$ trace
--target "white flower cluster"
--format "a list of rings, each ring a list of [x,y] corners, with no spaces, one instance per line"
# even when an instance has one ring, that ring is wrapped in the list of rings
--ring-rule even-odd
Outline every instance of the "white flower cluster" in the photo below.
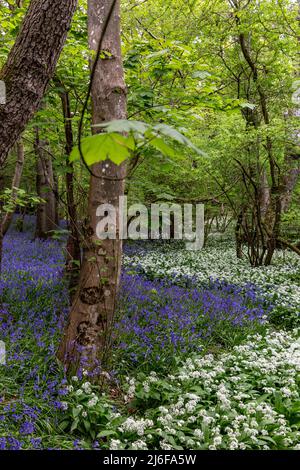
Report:
[[[208,247],[199,251],[189,251],[184,249],[160,248],[156,246],[154,250],[145,252],[141,255],[128,256],[124,255],[124,265],[131,268],[137,266],[141,267],[144,271],[156,277],[167,278],[180,278],[184,276],[194,277],[198,282],[207,282],[208,278],[225,280],[233,284],[242,285],[252,283],[257,285],[272,298],[274,304],[299,311],[300,305],[300,289],[297,283],[290,280],[291,275],[299,273],[300,267],[300,258],[296,254],[283,251],[277,251],[271,266],[252,268],[246,258],[237,260],[234,247],[223,243],[219,246]]]
[[[135,386],[136,381],[135,380],[134,378],[128,379],[130,378],[126,378],[127,381],[129,385],[126,396],[125,394],[124,396],[124,400],[126,404],[127,403],[134,398],[136,389]]]
[[[297,448],[300,437],[300,432],[288,422],[289,411],[300,401],[299,381],[300,377],[300,343],[298,339],[298,332],[290,333],[269,331],[266,336],[256,334],[248,338],[245,344],[234,347],[232,352],[220,355],[217,359],[211,354],[201,357],[188,358],[176,373],[166,378],[170,392],[170,402],[159,407],[147,410],[147,418],[127,418],[118,429],[124,437],[120,439],[117,449],[131,446],[135,435],[139,437],[138,441],[134,440],[136,448],[183,449],[231,449],[274,449]],[[152,383],[157,392],[157,376],[155,382],[145,380],[151,392]],[[144,382],[139,389],[145,390]]]
[[[153,421],[148,419],[139,419],[135,420],[134,418],[130,417],[129,416],[122,424],[119,428],[120,433],[135,433],[139,436],[143,436],[145,434],[145,430],[148,428],[153,426]]]
[[[88,382],[84,382],[82,385],[82,389],[86,394],[90,394],[92,390],[91,383],[87,381]]]
[[[72,416],[74,418],[80,419],[80,417],[84,418],[88,417],[89,410],[94,411],[94,409],[99,402],[99,397],[93,390],[92,384],[86,380],[81,383],[77,376],[73,376],[72,381],[74,385],[69,385],[66,387],[69,397],[69,406],[66,402],[66,405],[61,407],[66,411],[70,407]],[[102,403],[102,408],[104,409],[110,406],[106,403]],[[88,373],[84,373],[83,376],[86,377]]]
[[[92,408],[93,407],[97,404],[99,400],[97,396],[95,395],[97,394],[92,394],[92,398],[88,401],[87,406],[88,408]]]

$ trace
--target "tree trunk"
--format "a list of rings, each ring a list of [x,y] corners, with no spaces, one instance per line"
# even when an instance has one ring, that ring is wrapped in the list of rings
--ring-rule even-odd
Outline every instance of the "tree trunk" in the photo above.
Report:
[[[21,139],[16,146],[17,154],[17,158],[14,175],[12,183],[12,198],[13,202],[16,199],[18,190],[20,185],[23,170],[24,162],[24,148]],[[0,230],[3,237],[7,233],[13,216],[13,211],[5,214],[2,221],[1,220],[1,225]]]
[[[117,216],[116,240],[99,240],[96,235],[97,218],[96,213],[97,207],[105,203],[110,203],[115,207],[118,215],[119,196],[124,195],[124,184],[126,169],[125,165],[117,166],[108,160],[93,166],[93,171],[98,177],[91,177],[88,208],[88,216],[84,244],[84,255],[78,290],[71,310],[69,319],[59,351],[58,356],[65,363],[66,367],[75,369],[84,363],[87,368],[94,369],[99,363],[99,358],[104,363],[110,342],[111,329],[115,308],[120,275],[122,251],[122,241],[118,239],[119,229]],[[110,53],[98,63],[92,90],[92,120],[94,124],[115,119],[126,119],[126,89],[124,81],[121,53],[120,26],[119,12],[121,3],[117,1],[104,39],[102,49]],[[96,51],[105,19],[110,9],[112,0],[89,0],[88,14],[89,18],[89,43],[92,50]]]
[[[53,231],[57,229],[57,215],[56,213],[57,207],[55,195],[55,187],[51,157],[47,152],[46,147],[47,143],[40,140],[38,131],[36,128],[35,151],[37,159],[36,163],[37,167],[36,187],[38,196],[44,201],[38,204],[37,211],[36,226],[35,237],[38,238],[45,239],[51,237]]]
[[[17,158],[14,175],[12,183],[12,201],[16,201],[15,200],[17,196],[17,191],[20,185],[23,170],[24,162],[24,149],[22,141],[19,141],[16,146],[17,152]],[[9,212],[5,214],[0,222],[0,275],[1,273],[2,262],[3,250],[3,239],[8,230],[12,220],[13,212]]]
[[[58,176],[55,172],[53,167],[52,166],[53,182],[54,201],[54,205],[55,223],[56,227],[59,227],[60,222],[59,211],[59,180]],[[52,160],[51,162],[51,167],[52,165]]]
[[[271,137],[267,135],[265,145],[270,175],[270,185],[263,197],[261,190],[265,184],[259,176],[259,188],[251,172],[244,172],[244,175],[253,188],[255,207],[251,215],[251,224],[252,230],[248,234],[248,252],[251,265],[255,266],[270,265],[276,248],[276,240],[280,234],[281,214],[280,196],[278,191],[279,187],[280,171],[273,150],[273,143]],[[264,89],[260,80],[260,71],[257,63],[251,52],[250,40],[248,41],[249,36],[240,30],[239,41],[242,54],[252,73],[252,81],[255,86],[260,107],[261,116],[264,124],[268,126],[270,123],[270,119],[268,105],[268,97]],[[252,123],[256,128],[261,125],[261,122],[255,118]],[[252,110],[248,110],[248,114],[257,116],[257,112]],[[241,26],[241,20],[239,16],[236,16],[237,25]],[[246,121],[250,124],[249,118],[246,117]],[[235,4],[238,10],[238,4]],[[266,205],[269,199],[268,205]]]
[[[70,300],[73,301],[75,292],[78,284],[81,259],[80,234],[78,227],[77,207],[76,206],[74,194],[74,168],[73,163],[67,161],[68,170],[66,174],[66,187],[67,201],[68,223],[68,227],[70,234],[67,243],[67,249],[66,270],[69,277],[69,286]],[[71,107],[69,94],[59,79],[55,78],[55,83],[61,91],[59,93],[61,100],[64,119],[65,139],[66,143],[65,148],[67,158],[69,157],[73,148],[74,144],[72,121]]]
[[[65,41],[78,0],[32,0],[15,43],[9,54],[7,62],[0,73],[0,79],[6,83],[6,104],[0,106],[0,168],[3,166],[9,152],[18,139],[33,115],[39,107],[49,81],[53,74],[58,59]]]
[[[242,208],[238,216],[237,223],[236,221],[235,233],[236,251],[236,255],[238,259],[242,259],[243,257],[243,232],[242,228],[244,216],[244,208]]]

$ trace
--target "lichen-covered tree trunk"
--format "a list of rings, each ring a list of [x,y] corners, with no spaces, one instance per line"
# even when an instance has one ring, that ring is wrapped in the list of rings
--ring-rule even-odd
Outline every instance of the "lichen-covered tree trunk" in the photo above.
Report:
[[[122,243],[118,236],[116,240],[98,240],[96,234],[97,221],[96,212],[98,206],[108,203],[114,205],[118,214],[119,196],[124,195],[124,182],[126,169],[124,165],[117,166],[108,160],[93,166],[93,171],[98,177],[91,177],[88,206],[88,217],[85,229],[84,256],[78,290],[70,314],[58,355],[68,368],[76,369],[83,360],[87,368],[92,368],[97,365],[99,359],[105,362],[105,355],[109,348],[111,329],[115,308],[120,274],[122,250]],[[92,89],[92,109],[93,123],[126,118],[126,89],[124,81],[121,52],[119,2],[117,1],[104,39],[102,48],[106,53],[101,59],[98,65]],[[89,18],[89,42],[91,50],[97,50],[105,18],[111,8],[112,0],[89,0],[88,14]],[[117,235],[119,230],[117,221]]]
[[[9,152],[18,139],[33,115],[39,107],[49,81],[54,73],[55,67],[65,41],[78,0],[32,0],[15,43],[9,54],[7,61],[0,73],[0,80],[4,81],[6,86],[6,103],[0,105],[0,170],[3,165]]]

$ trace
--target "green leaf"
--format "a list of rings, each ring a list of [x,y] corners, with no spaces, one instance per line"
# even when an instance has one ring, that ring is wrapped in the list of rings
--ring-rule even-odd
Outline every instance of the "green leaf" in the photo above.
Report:
[[[171,195],[166,193],[161,193],[157,195],[157,197],[158,199],[171,201],[174,200],[174,196]]]
[[[155,58],[159,57],[164,56],[170,53],[170,49],[165,49],[163,50],[149,54],[150,55],[146,56],[146,59]]]
[[[116,435],[116,432],[112,430],[103,430],[105,431],[101,431],[98,435],[97,433],[97,438],[101,438],[111,436]]]
[[[122,133],[138,133],[144,135],[147,130],[149,126],[145,123],[140,121],[118,120],[114,120],[109,122],[95,125],[92,127],[100,128],[104,129],[107,133],[113,133],[117,132]]]
[[[174,157],[175,153],[174,149],[169,145],[161,138],[158,137],[150,141],[150,145],[154,147],[160,152],[165,155],[170,157]]]
[[[73,422],[71,426],[70,432],[72,432],[77,429],[78,423],[79,423],[79,419],[77,417]]]
[[[186,146],[190,148],[200,155],[204,156],[207,155],[203,152],[197,147],[187,138],[182,134],[176,130],[169,126],[165,124],[158,124],[153,127],[153,130],[159,133],[160,134],[170,138],[176,141],[181,144]]]
[[[86,162],[89,166],[104,160],[109,159],[118,165],[131,156],[131,152],[134,148],[134,141],[132,136],[126,137],[116,133],[105,134],[99,134],[83,139],[81,145],[82,153]],[[70,162],[80,159],[79,147],[74,148],[70,156]]]
[[[73,408],[72,411],[72,415],[75,420],[79,415],[81,411],[81,410],[77,408]]]
[[[87,432],[89,432],[91,427],[91,425],[89,421],[88,420],[84,420],[84,422],[83,420],[84,426]]]
[[[65,431],[67,428],[69,424],[69,420],[65,420],[61,422],[59,426],[62,431]]]
[[[240,106],[243,108],[247,108],[253,110],[256,108],[256,105],[252,103],[244,102],[245,103],[240,103]]]
[[[212,74],[204,70],[202,71],[196,71],[192,74],[192,78],[196,78],[203,79],[208,77]]]
[[[129,156],[129,151],[134,151],[136,147],[135,140],[133,134],[158,150],[163,154],[167,156],[174,157],[175,153],[173,149],[161,136],[171,139],[191,149],[199,155],[204,156],[205,154],[186,137],[178,131],[171,127],[165,124],[158,124],[151,126],[141,121],[117,120],[94,125],[94,127],[101,128],[105,131],[105,134],[100,134],[87,138],[82,141],[82,150],[86,161],[89,165],[109,158],[114,162],[119,164]],[[71,156],[71,161],[78,159],[80,155],[78,149],[73,149]],[[122,134],[128,134],[126,137]]]

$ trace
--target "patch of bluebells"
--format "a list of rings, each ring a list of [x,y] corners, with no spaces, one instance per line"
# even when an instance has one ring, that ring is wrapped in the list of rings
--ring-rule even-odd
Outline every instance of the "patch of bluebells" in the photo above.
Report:
[[[150,280],[138,273],[127,270],[122,273],[118,317],[115,331],[117,349],[122,348],[122,356],[135,367],[140,363],[145,368],[158,368],[160,362],[163,367],[168,367],[177,356],[183,357],[191,353],[200,351],[207,342],[221,329],[228,327],[230,331],[247,326],[264,325],[272,306],[261,293],[259,289],[252,284],[241,287],[216,280],[210,280],[207,285],[199,286],[190,279],[188,284],[184,287],[174,284],[168,280]]]
[[[4,240],[4,249],[2,265],[2,275],[0,287],[0,293],[2,300],[10,305],[14,304],[14,314],[16,314],[16,306],[21,313],[24,307],[37,310],[41,317],[50,312],[42,310],[51,306],[51,300],[55,299],[62,295],[65,299],[66,293],[63,279],[64,265],[64,254],[60,243],[53,240],[48,241],[36,240],[33,241],[33,235],[31,231],[21,233],[13,231],[9,231]]]
[[[38,435],[38,429],[47,428],[51,419],[54,426],[59,422],[61,412],[58,405],[65,394],[66,381],[62,372],[58,369],[55,354],[68,309],[68,298],[66,286],[63,278],[64,256],[62,245],[56,241],[33,241],[33,232],[29,230],[22,234],[11,229],[4,239],[4,252],[0,285],[0,294],[2,302],[0,309],[0,340],[5,341],[7,353],[6,365],[0,366],[0,435],[3,436],[0,446],[6,449],[33,448],[44,448],[43,442]],[[71,449],[73,440],[69,439]],[[44,446],[48,447],[48,438]]]
[[[1,437],[0,440],[0,450],[21,450],[23,445],[23,442],[19,440],[12,436],[7,436],[9,437]]]
[[[35,427],[33,423],[28,421],[26,421],[21,425],[20,430],[20,434],[25,435],[33,434],[35,431]]]

